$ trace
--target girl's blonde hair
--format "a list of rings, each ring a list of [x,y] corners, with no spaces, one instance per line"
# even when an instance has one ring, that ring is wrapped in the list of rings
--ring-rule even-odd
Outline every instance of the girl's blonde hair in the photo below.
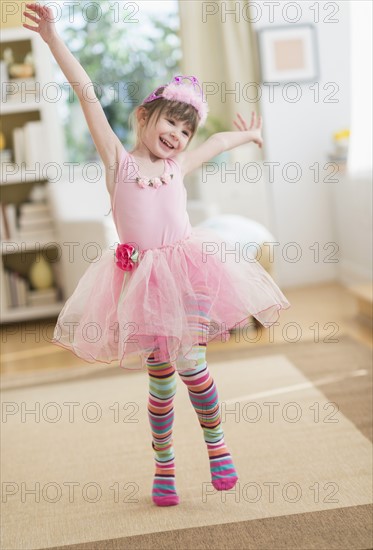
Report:
[[[161,115],[164,114],[179,121],[186,122],[191,133],[188,143],[189,143],[198,128],[199,118],[198,112],[192,105],[178,101],[170,100],[160,97],[160,98],[136,107],[131,113],[129,117],[129,125],[136,138],[136,145],[138,144],[141,138],[136,115],[138,109],[145,109],[147,116],[145,128],[155,116],[155,123],[157,123]],[[162,94],[164,87],[160,87],[154,92],[158,95]]]

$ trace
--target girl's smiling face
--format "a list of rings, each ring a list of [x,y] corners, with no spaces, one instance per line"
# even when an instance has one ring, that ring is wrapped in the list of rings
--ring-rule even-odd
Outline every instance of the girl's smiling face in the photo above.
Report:
[[[142,142],[154,155],[160,158],[169,158],[176,155],[185,149],[192,135],[190,127],[187,122],[178,120],[163,113],[156,123],[152,120],[146,126],[144,121],[144,127],[142,133]]]

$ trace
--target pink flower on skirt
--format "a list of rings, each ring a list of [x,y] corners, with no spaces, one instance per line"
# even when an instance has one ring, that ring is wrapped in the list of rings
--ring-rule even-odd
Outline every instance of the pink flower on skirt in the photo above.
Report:
[[[116,249],[116,259],[117,257],[116,265],[121,269],[125,271],[132,271],[135,262],[139,261],[138,260],[139,251],[133,246],[127,243],[123,244],[119,244]]]

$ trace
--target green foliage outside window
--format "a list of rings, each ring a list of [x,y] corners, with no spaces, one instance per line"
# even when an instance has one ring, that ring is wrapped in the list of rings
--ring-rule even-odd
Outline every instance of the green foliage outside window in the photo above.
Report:
[[[129,114],[154,88],[169,81],[173,75],[179,73],[179,63],[181,56],[181,48],[178,33],[179,21],[177,12],[163,13],[156,16],[144,12],[137,14],[138,22],[132,23],[124,21],[116,22],[108,1],[100,4],[102,14],[98,21],[92,22],[94,15],[89,16],[89,8],[85,13],[86,17],[75,17],[73,23],[69,23],[68,10],[64,10],[60,24],[61,35],[71,51],[85,69],[95,87],[96,93],[113,130],[124,145],[130,148],[133,144],[132,135],[128,123]],[[64,99],[62,116],[64,120],[67,150],[67,161],[72,162],[98,161],[99,157],[85,121],[78,98],[67,85],[64,75],[58,75]],[[80,8],[92,2],[85,0],[80,2]],[[120,16],[123,21],[124,10]]]

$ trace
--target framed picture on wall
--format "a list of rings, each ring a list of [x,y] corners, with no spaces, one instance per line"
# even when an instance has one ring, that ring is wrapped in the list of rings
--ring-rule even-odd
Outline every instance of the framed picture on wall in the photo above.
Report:
[[[282,83],[288,83],[295,82],[297,83],[315,81],[319,78],[319,69],[318,52],[316,34],[316,27],[312,24],[295,24],[293,25],[284,25],[272,27],[265,27],[258,30],[258,40],[261,74],[261,80],[264,84],[277,82]]]

